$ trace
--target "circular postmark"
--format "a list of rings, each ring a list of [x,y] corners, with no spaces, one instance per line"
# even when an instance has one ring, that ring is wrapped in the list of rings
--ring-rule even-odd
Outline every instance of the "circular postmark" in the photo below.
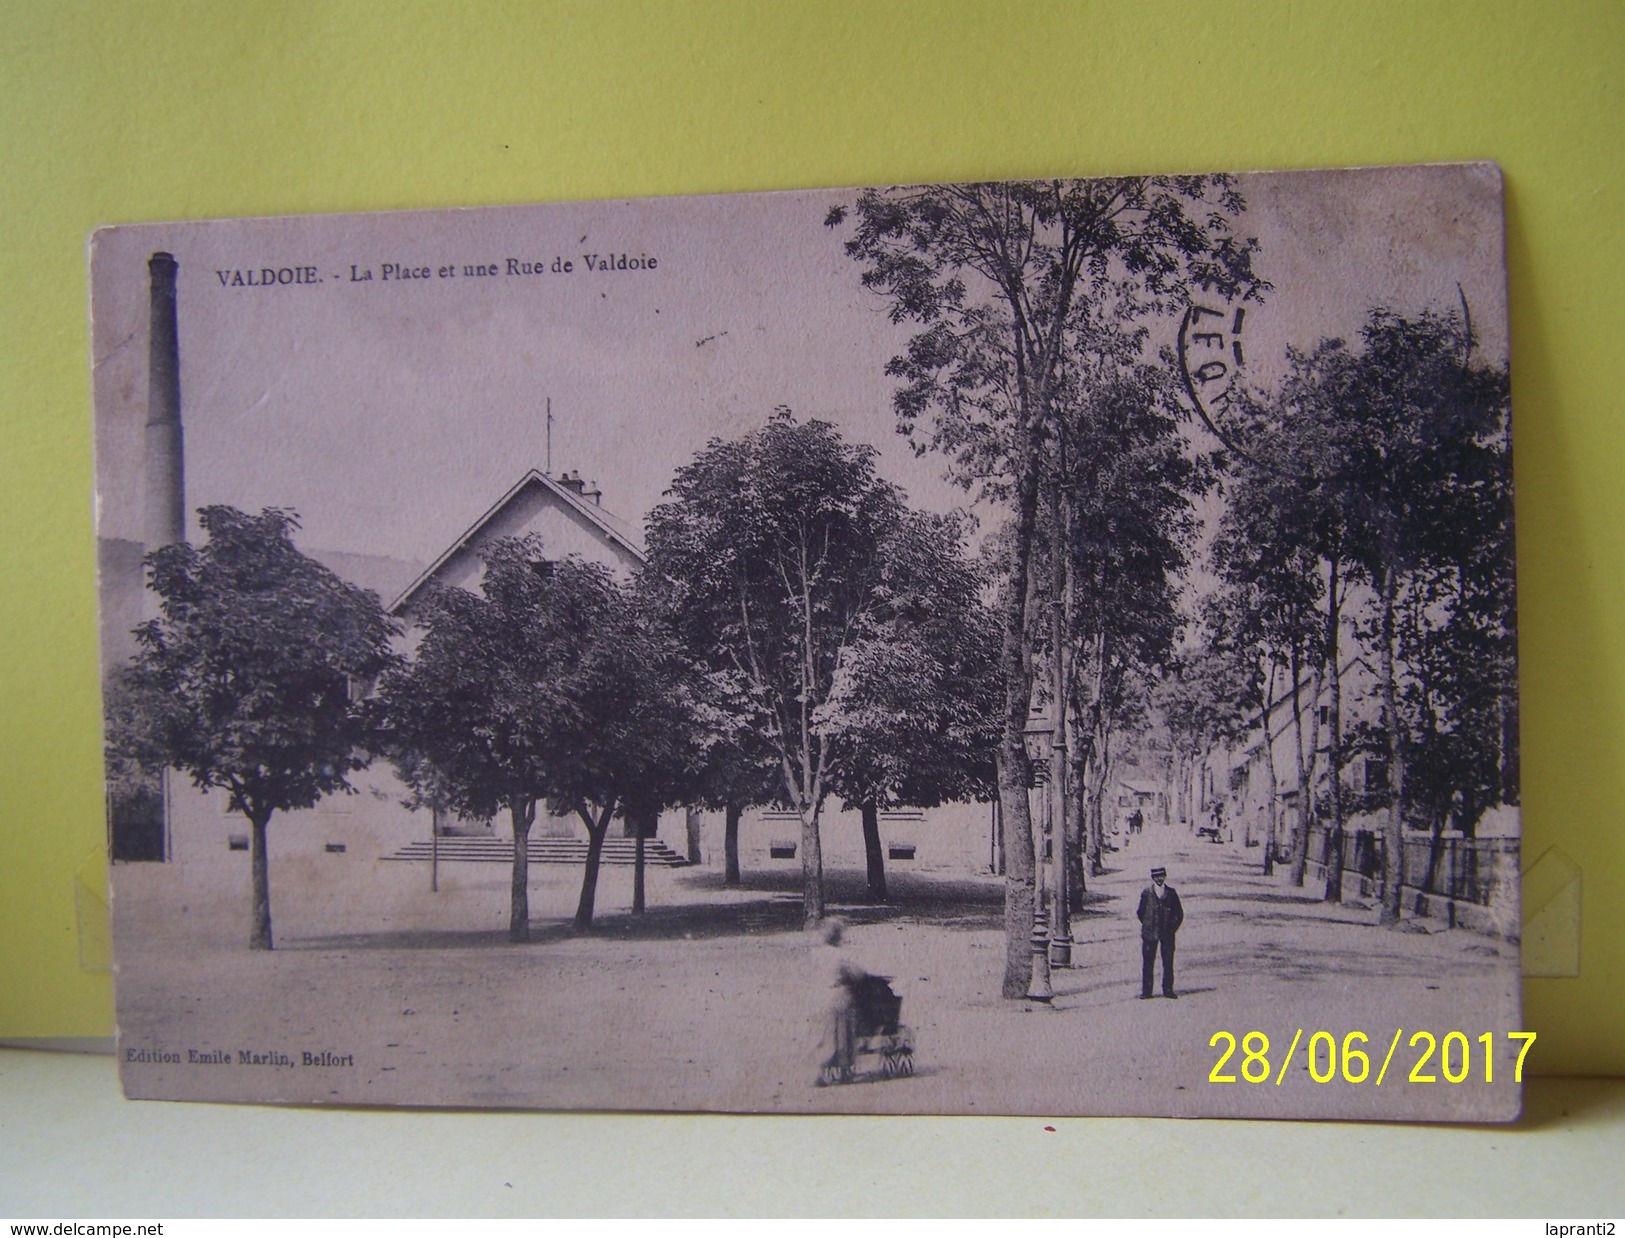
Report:
[[[1178,331],[1177,353],[1180,375],[1193,406],[1205,425],[1227,448],[1238,451],[1232,424],[1245,362],[1243,335],[1246,318],[1246,307],[1192,302],[1187,308]]]

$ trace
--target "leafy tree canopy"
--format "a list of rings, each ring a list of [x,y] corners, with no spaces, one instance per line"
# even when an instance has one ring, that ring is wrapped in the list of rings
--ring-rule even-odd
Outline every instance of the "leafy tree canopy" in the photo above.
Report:
[[[397,631],[374,594],[348,584],[294,547],[295,513],[273,507],[253,516],[226,506],[210,506],[198,513],[207,541],[201,548],[180,542],[148,555],[149,587],[160,597],[161,615],[135,630],[140,649],[126,678],[128,708],[115,715],[114,746],[148,764],[171,764],[187,772],[197,786],[225,789],[231,809],[262,823],[275,811],[309,808],[327,794],[348,789],[347,775],[366,766],[371,735],[353,689],[394,664],[388,644]]]
[[[698,760],[698,672],[684,657],[672,632],[603,566],[573,556],[550,561],[539,538],[500,539],[487,548],[480,594],[446,587],[433,592],[421,616],[426,632],[411,664],[386,677],[383,692],[400,771],[425,796],[467,815],[489,819],[505,808],[514,820],[515,866],[510,934],[518,941],[528,936],[524,871],[525,842],[538,802],[547,801],[584,819],[591,841],[578,924],[590,926],[598,850],[611,817],[630,808],[657,809],[681,792]]]
[[[817,713],[816,724],[838,749],[832,782],[848,806],[890,803],[926,807],[957,799],[987,798],[994,790],[994,756],[998,735],[998,634],[992,616],[981,599],[982,579],[963,557],[961,521],[953,517],[909,512],[885,544],[873,603],[857,638],[845,652],[829,697]]]
[[[648,532],[651,565],[666,589],[667,603],[689,646],[707,668],[732,678],[772,741],[793,802],[809,808],[822,798],[831,753],[813,718],[827,698],[843,656],[874,620],[885,563],[884,548],[905,518],[901,492],[875,475],[873,448],[845,444],[833,426],[817,421],[797,423],[782,409],[766,426],[739,441],[714,440],[695,460],[678,471],[666,501],[651,514]]]

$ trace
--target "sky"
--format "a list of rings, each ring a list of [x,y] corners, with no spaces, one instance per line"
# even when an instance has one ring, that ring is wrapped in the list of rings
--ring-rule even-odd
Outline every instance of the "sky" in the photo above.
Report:
[[[605,507],[639,527],[678,469],[713,437],[736,437],[760,425],[778,405],[828,420],[879,451],[879,470],[921,506],[940,510],[968,503],[935,456],[918,457],[895,430],[885,363],[907,340],[840,248],[846,232],[822,226],[830,206],[853,201],[854,191],[819,191],[343,216],[135,225],[101,231],[93,242],[92,303],[99,535],[141,540],[139,491],[147,397],[148,256],[159,249],[176,255],[187,505],[288,506],[300,513],[305,547],[431,562],[528,469],[547,467],[545,409],[552,402],[552,471],[577,470],[603,487]],[[1444,167],[1245,175],[1238,185],[1249,206],[1237,230],[1259,241],[1258,269],[1274,290],[1248,313],[1244,347],[1250,381],[1267,382],[1281,371],[1287,347],[1354,333],[1372,305],[1453,310],[1466,295],[1484,356],[1506,357],[1504,247],[1499,174],[1482,164]],[[303,282],[251,287],[234,273],[307,269]],[[588,258],[625,254],[628,269],[589,269]],[[507,274],[509,260],[541,265],[541,274]],[[1157,323],[1156,343],[1172,343],[1177,322]],[[385,264],[428,277],[386,279]],[[493,264],[498,275],[464,273],[474,264]]]

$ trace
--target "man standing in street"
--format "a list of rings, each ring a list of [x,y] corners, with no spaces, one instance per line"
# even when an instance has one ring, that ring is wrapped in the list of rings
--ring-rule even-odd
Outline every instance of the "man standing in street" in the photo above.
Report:
[[[1142,890],[1137,913],[1141,926],[1142,948],[1142,979],[1140,996],[1142,1000],[1151,998],[1156,956],[1160,948],[1162,960],[1162,992],[1164,997],[1175,998],[1173,965],[1176,933],[1183,921],[1183,908],[1177,892],[1166,883],[1166,869],[1159,866],[1151,869],[1152,884]]]

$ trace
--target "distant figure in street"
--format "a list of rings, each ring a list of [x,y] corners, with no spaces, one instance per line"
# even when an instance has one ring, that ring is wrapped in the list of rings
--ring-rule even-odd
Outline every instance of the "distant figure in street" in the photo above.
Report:
[[[1141,925],[1142,957],[1141,1000],[1152,998],[1156,954],[1160,949],[1162,960],[1162,995],[1170,999],[1178,997],[1174,990],[1174,965],[1175,935],[1183,921],[1183,908],[1177,892],[1166,883],[1166,868],[1154,866],[1151,870],[1152,884],[1142,889],[1137,914]]]
[[[1130,816],[1129,821],[1129,834],[1134,835],[1141,833],[1143,827],[1144,819],[1142,811],[1136,807]]]
[[[858,1014],[853,987],[869,973],[852,959],[842,945],[846,924],[840,917],[827,917],[817,927],[819,944],[815,949],[814,983],[818,986],[821,1011],[816,1017],[819,1031],[817,1086],[851,1082],[854,1076]]]

